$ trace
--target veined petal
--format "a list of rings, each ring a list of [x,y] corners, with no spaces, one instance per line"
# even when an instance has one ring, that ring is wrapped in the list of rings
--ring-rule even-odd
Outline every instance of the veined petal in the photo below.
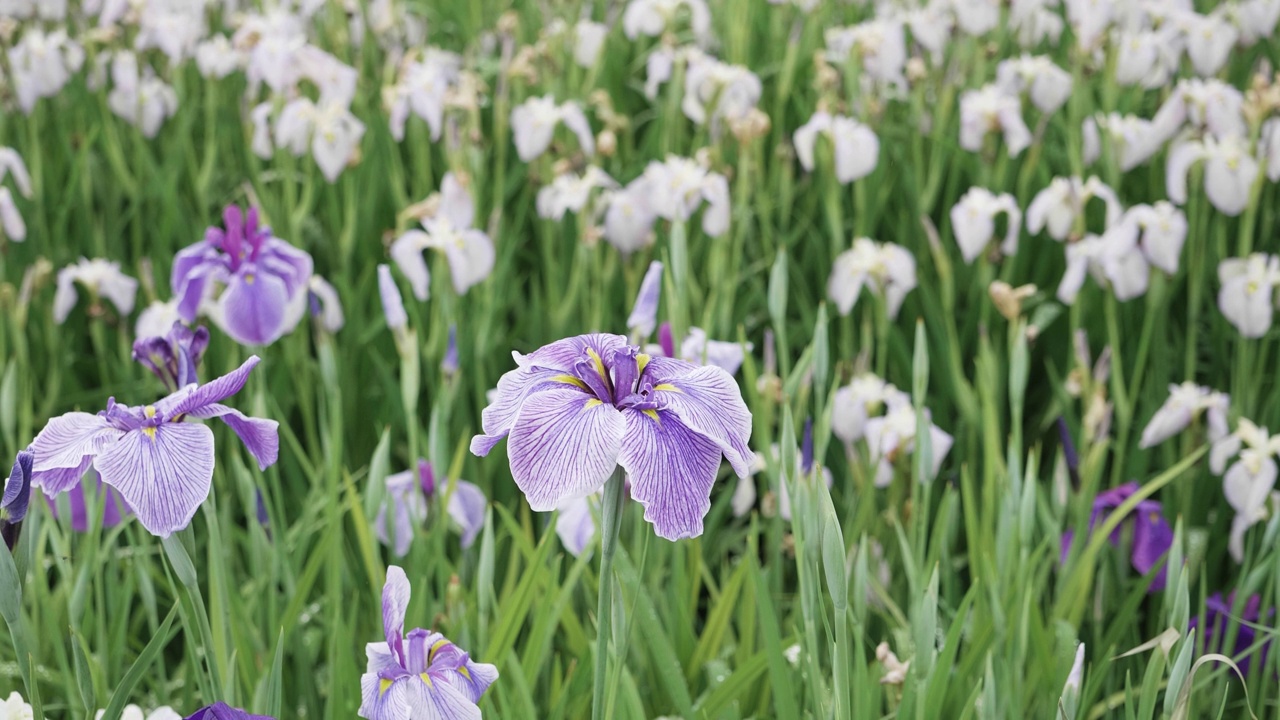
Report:
[[[544,369],[521,366],[504,374],[500,379],[491,402],[482,412],[482,428],[484,432],[473,437],[470,447],[471,452],[479,456],[486,456],[497,443],[507,436],[515,422],[525,397],[548,383],[555,382],[551,379],[562,372],[556,369]]]
[[[232,408],[217,403],[213,403],[188,413],[193,417],[205,419],[210,418],[219,418],[232,429],[241,440],[245,447],[257,462],[260,470],[264,470],[278,460],[279,442],[278,431],[279,423],[274,420],[250,417]]]
[[[239,392],[244,386],[250,373],[261,360],[257,355],[252,355],[234,371],[202,385],[185,387],[157,402],[155,406],[159,412],[169,419],[188,414],[198,417],[218,417],[212,406]]]
[[[203,501],[208,497],[214,468],[214,446],[212,432],[204,425],[192,423],[163,423],[159,426],[127,432],[117,442],[106,448],[96,458],[94,464],[101,475],[103,482],[116,488],[146,529],[154,535],[165,537],[186,527]]]
[[[122,433],[109,425],[101,416],[80,412],[72,412],[50,420],[32,443],[32,450],[35,454],[32,476],[32,485],[43,489],[47,496],[53,497],[76,486],[91,464],[95,455],[114,442]]]
[[[290,298],[284,280],[272,274],[249,269],[233,275],[219,299],[223,309],[222,328],[232,339],[241,344],[262,346],[267,345],[279,338],[283,331],[287,305]]]
[[[598,489],[617,465],[624,427],[622,415],[612,405],[602,402],[574,387],[566,386],[543,389],[526,397],[508,439],[508,453],[513,477],[534,511],[551,511],[567,499],[584,496]]]
[[[409,702],[409,694],[407,688],[407,676],[394,681],[382,678],[378,673],[370,672],[361,677],[362,703],[358,711],[359,717],[371,720],[400,720],[413,717],[413,709]]]
[[[713,366],[703,366],[673,377],[654,376],[662,381],[656,385],[653,396],[659,407],[675,413],[683,424],[696,433],[704,436],[717,444],[739,477],[749,474],[754,455],[749,446],[752,425],[750,413],[743,400],[738,385],[724,369]]]
[[[628,410],[623,413],[626,425],[618,462],[627,471],[631,481],[631,495],[645,507],[645,519],[653,525],[657,535],[670,540],[700,536],[703,529],[703,520],[711,505],[710,494],[720,463],[721,449],[717,443],[684,425],[676,414],[668,410],[653,411],[653,415],[642,411]]]
[[[603,333],[594,333],[565,338],[542,347],[526,356],[516,357],[518,364],[524,367],[550,368],[563,372],[573,372],[575,364],[580,360],[588,356],[587,351],[592,350],[601,358],[611,357],[613,350],[627,346],[626,336]]]
[[[412,676],[403,681],[412,715],[404,716],[425,720],[481,720],[482,716],[479,707],[466,696],[463,691],[444,678],[436,676],[432,673],[426,673],[422,676]]]
[[[411,595],[411,587],[404,570],[398,566],[392,565],[387,568],[387,573],[382,595],[382,607],[384,634],[388,648],[401,667],[406,666],[406,655],[404,647],[403,630],[407,609]]]

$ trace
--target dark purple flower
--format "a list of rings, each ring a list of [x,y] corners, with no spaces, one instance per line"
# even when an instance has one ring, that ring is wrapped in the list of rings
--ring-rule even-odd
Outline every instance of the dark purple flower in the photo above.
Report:
[[[92,482],[96,485],[95,492],[99,495],[106,493],[103,513],[102,528],[109,529],[119,525],[124,518],[134,514],[117,489],[103,483],[97,471],[91,469]],[[89,511],[85,490],[86,477],[67,492],[72,530],[78,532],[88,532],[90,528]],[[57,504],[54,499],[46,496],[46,501],[54,517],[58,517]]]
[[[501,377],[494,398],[481,417],[484,433],[473,438],[470,451],[484,457],[505,437],[513,477],[534,511],[549,511],[600,489],[619,465],[630,475],[633,497],[645,507],[645,516],[659,536],[669,539],[700,536],[722,454],[741,478],[750,472],[753,456],[748,444],[752,427],[751,416],[731,375],[719,367],[695,365],[678,359],[650,356],[618,335],[594,334],[568,338],[546,346],[527,356],[514,354],[518,367]]]
[[[1170,549],[1173,541],[1173,530],[1163,515],[1161,502],[1147,499],[1140,502],[1125,520],[1133,525],[1131,564],[1136,571],[1145,575],[1158,565]],[[1089,523],[1089,532],[1141,487],[1137,482],[1130,482],[1099,494],[1094,501]],[[1149,591],[1153,592],[1165,589],[1167,567],[1162,566],[1152,580]],[[1070,550],[1074,535],[1070,529],[1062,536],[1061,557],[1064,562]],[[1123,522],[1110,534],[1109,541],[1118,546],[1122,538]]]
[[[31,444],[35,455],[32,483],[52,497],[77,485],[91,464],[97,469],[103,482],[117,489],[148,531],[163,538],[187,526],[210,489],[214,465],[213,432],[203,424],[186,420],[219,418],[233,429],[263,470],[276,461],[278,454],[278,422],[250,417],[219,403],[240,390],[260,358],[253,356],[234,372],[203,385],[187,385],[150,406],[128,407],[109,399],[107,409],[97,414],[73,412],[52,418]]]
[[[202,708],[186,718],[184,720],[275,720],[269,716],[251,714],[243,710],[231,707],[221,701],[212,705]]]
[[[31,481],[34,453],[28,448],[18,453],[9,476],[3,485],[3,492],[0,496],[0,534],[10,551],[16,545],[22,522],[28,510],[31,491]]]
[[[1247,675],[1250,661],[1256,657],[1264,666],[1270,648],[1269,641],[1262,644],[1260,648],[1253,647],[1257,641],[1257,631],[1250,624],[1260,624],[1260,595],[1252,595],[1237,614],[1232,611],[1235,604],[1235,591],[1224,599],[1221,593],[1215,593],[1206,600],[1206,612],[1202,615],[1190,618],[1189,628],[1192,632],[1199,626],[1204,626],[1205,652],[1215,652],[1228,655],[1237,661],[1242,673]],[[1230,653],[1222,646],[1228,626],[1234,616],[1240,620],[1236,634],[1234,648]],[[1267,612],[1268,619],[1275,613],[1273,609]]]
[[[186,385],[197,383],[197,368],[208,345],[209,335],[207,328],[201,326],[193,329],[180,322],[176,322],[164,337],[139,338],[133,345],[133,359],[146,367],[161,380],[171,392]]]
[[[171,283],[180,316],[189,322],[194,320],[204,300],[215,292],[218,286],[225,286],[210,307],[210,316],[233,340],[246,345],[268,345],[295,327],[306,309],[309,282],[312,276],[313,262],[309,254],[272,235],[268,228],[259,225],[257,208],[250,208],[244,216],[238,207],[228,206],[224,211],[225,228],[209,227],[203,240],[179,252],[173,263]]]

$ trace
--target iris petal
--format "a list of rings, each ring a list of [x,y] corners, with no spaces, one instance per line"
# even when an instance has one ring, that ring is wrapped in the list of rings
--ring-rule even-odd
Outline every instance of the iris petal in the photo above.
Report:
[[[193,423],[164,423],[159,426],[125,433],[118,441],[101,452],[95,460],[95,465],[102,477],[103,482],[116,488],[147,530],[156,536],[165,537],[187,526],[202,502],[208,497],[214,468],[214,446],[212,432],[205,426]]]

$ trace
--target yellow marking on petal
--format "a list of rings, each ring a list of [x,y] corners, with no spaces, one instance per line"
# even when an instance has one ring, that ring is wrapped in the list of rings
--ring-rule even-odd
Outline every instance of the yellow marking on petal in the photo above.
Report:
[[[154,417],[156,414],[156,410],[153,405],[149,405],[144,408],[144,416],[149,419]]]
[[[588,386],[583,381],[578,378],[568,374],[561,374],[553,377],[550,379],[554,382],[573,385],[585,391],[589,391]]]
[[[671,384],[667,383],[662,383],[655,386],[653,390],[658,391],[682,392],[679,388]]]
[[[650,355],[642,353],[636,356],[638,372],[642,373],[651,359]]]
[[[428,665],[433,659],[435,654],[444,647],[450,644],[448,640],[442,638],[432,645],[429,651],[428,658]]]
[[[655,422],[659,422],[659,417],[657,411],[653,409],[642,410],[642,413],[652,418]]]
[[[460,666],[456,671],[463,675],[468,681],[472,680],[471,674],[468,669],[464,666]]]
[[[379,696],[385,695],[389,690],[393,684],[393,681],[385,678],[380,680],[379,687]]]
[[[427,684],[428,688],[433,688],[433,683],[429,676],[426,672],[420,673],[420,678]]]
[[[587,402],[585,406],[586,409],[590,409],[603,404],[601,400],[594,398],[590,398]]]
[[[150,426],[142,428],[143,433],[151,440],[154,441],[156,437],[156,428]]]
[[[252,273],[244,275],[244,282],[249,285],[253,285],[255,281],[255,277]]]
[[[601,358],[593,349],[589,347],[585,350],[594,362],[596,370],[600,377],[607,383],[609,382],[608,374]]]

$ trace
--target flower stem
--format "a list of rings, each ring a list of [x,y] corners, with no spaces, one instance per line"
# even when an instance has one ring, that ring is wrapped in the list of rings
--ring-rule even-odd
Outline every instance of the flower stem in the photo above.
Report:
[[[624,470],[619,466],[605,485],[603,502],[601,508],[602,543],[597,617],[598,631],[594,673],[592,715],[593,720],[602,720],[610,715],[605,711],[606,683],[609,647],[611,638],[612,600],[613,579],[612,574],[612,564],[618,540],[622,511]]]

